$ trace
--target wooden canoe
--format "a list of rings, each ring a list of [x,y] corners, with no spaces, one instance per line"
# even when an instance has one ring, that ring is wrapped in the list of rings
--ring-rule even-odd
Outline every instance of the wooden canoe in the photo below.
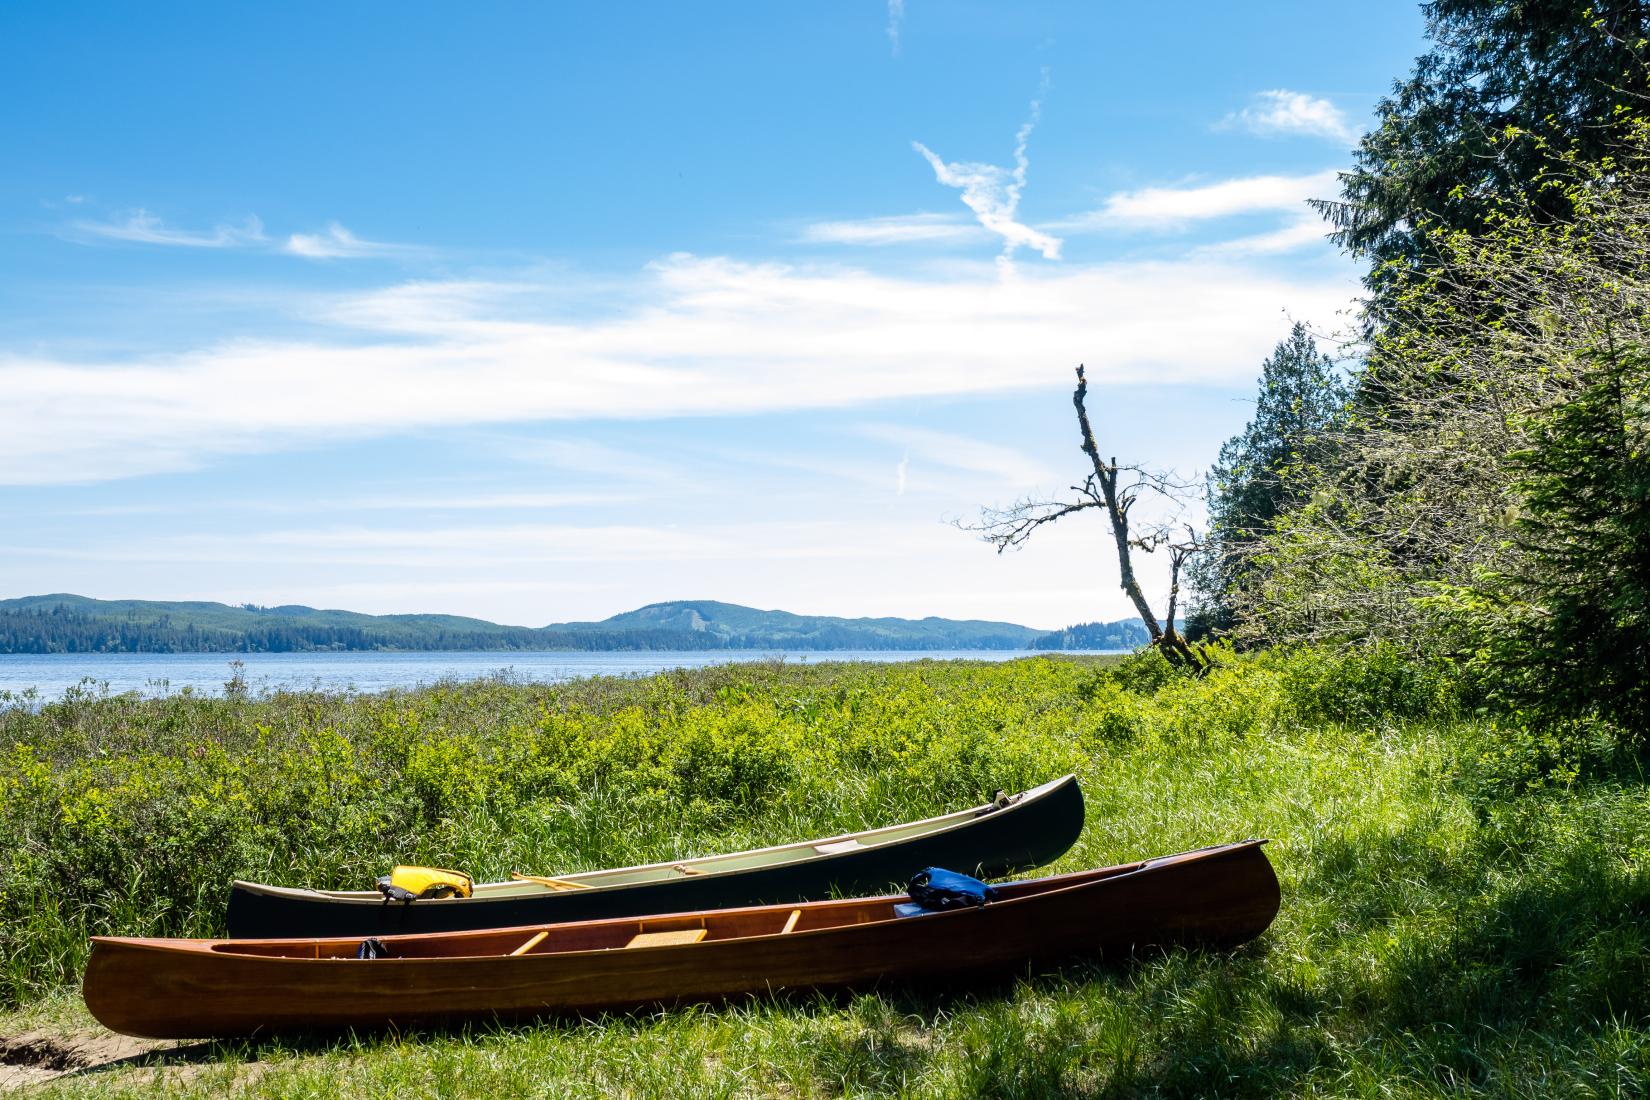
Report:
[[[477,884],[472,897],[385,903],[376,891],[323,891],[234,882],[228,908],[229,938],[368,936],[457,931],[691,911],[877,893],[901,886],[923,866],[941,866],[989,878],[1043,866],[1064,854],[1082,833],[1084,801],[1075,778],[1068,775],[1007,799],[930,819],[764,849],[632,867],[559,875],[552,882],[512,881]]]
[[[1279,885],[1258,841],[1247,841],[1114,867],[1001,885],[998,899],[980,908],[902,917],[894,912],[901,895],[486,931],[383,938],[389,958],[357,959],[359,940],[351,939],[211,940],[96,938],[84,980],[83,997],[94,1016],[113,1031],[154,1038],[225,1037],[294,1030],[329,1031],[514,1019],[721,1000],[779,990],[863,988],[883,980],[962,982],[1082,955],[1191,942],[1230,947],[1260,935],[1279,910]]]

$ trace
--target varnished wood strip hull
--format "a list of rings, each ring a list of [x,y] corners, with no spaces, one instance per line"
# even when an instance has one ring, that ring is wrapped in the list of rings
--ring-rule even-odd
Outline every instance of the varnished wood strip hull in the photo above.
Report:
[[[1119,953],[1150,946],[1195,942],[1232,946],[1259,935],[1277,914],[1278,880],[1256,841],[1136,865],[1009,885],[1003,899],[980,909],[901,919],[875,919],[897,899],[854,899],[805,906],[801,928],[780,934],[793,906],[768,907],[649,920],[559,926],[558,936],[597,937],[659,923],[685,927],[698,918],[713,929],[774,926],[767,934],[640,949],[582,950],[508,957],[512,945],[534,934],[534,928],[389,940],[392,950],[466,953],[372,960],[286,957],[297,952],[340,950],[342,941],[238,941],[228,954],[223,941],[98,939],[83,985],[87,1005],[113,1031],[159,1038],[239,1036],[263,1032],[448,1024],[721,1000],[778,990],[861,988],[886,980],[918,981],[967,979],[1083,955]],[[862,917],[872,922],[808,929],[810,922]],[[274,958],[238,952],[279,951]]]

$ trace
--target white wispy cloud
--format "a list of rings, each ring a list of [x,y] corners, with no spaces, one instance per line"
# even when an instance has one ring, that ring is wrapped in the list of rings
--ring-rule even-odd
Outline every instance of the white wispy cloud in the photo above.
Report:
[[[1065,231],[1104,230],[1156,230],[1184,228],[1190,224],[1235,216],[1261,213],[1308,214],[1307,199],[1332,197],[1339,192],[1338,174],[1332,170],[1300,175],[1263,175],[1172,187],[1151,187],[1110,195],[1097,210],[1054,224]]]
[[[317,504],[320,509],[343,511],[372,510],[427,510],[450,511],[489,510],[512,511],[546,510],[584,506],[632,498],[612,493],[562,493],[517,492],[499,493],[452,494],[443,496],[397,495],[322,500]],[[317,508],[316,504],[304,504],[303,509]]]
[[[1284,89],[1275,89],[1256,93],[1248,106],[1223,118],[1216,126],[1223,129],[1240,129],[1263,136],[1306,135],[1341,142],[1349,142],[1357,138],[1357,132],[1340,109],[1327,99]]]
[[[896,478],[895,491],[897,496],[905,496],[909,471],[910,452],[906,451],[902,456],[896,467]]]
[[[812,243],[878,246],[922,242],[957,241],[982,238],[986,235],[983,227],[974,223],[966,223],[951,215],[934,213],[919,213],[816,223],[806,227],[800,237],[803,242]]]
[[[702,534],[665,527],[634,525],[519,524],[409,526],[363,526],[283,529],[235,534],[199,533],[160,536],[119,545],[88,546],[75,553],[105,561],[207,563],[240,560],[248,563],[422,567],[445,564],[455,567],[530,565],[549,562],[678,560],[721,556],[733,550],[725,535]]]
[[[77,237],[156,245],[201,248],[225,248],[258,245],[265,241],[262,223],[256,216],[248,216],[239,225],[219,224],[209,231],[183,229],[172,226],[145,210],[137,209],[121,220],[111,221],[80,220],[71,224],[71,234]]]
[[[1309,211],[1296,217],[1277,229],[1227,240],[1204,246],[1195,252],[1199,255],[1232,257],[1270,255],[1323,245],[1327,240],[1332,229],[1314,212]]]
[[[888,0],[886,33],[889,40],[892,53],[895,57],[899,56],[901,49],[901,29],[905,12],[905,5],[904,0]]]
[[[1015,251],[1024,245],[1035,249],[1046,259],[1059,259],[1062,241],[1048,234],[1017,221],[1018,206],[1026,183],[1028,169],[1027,144],[1040,116],[1040,99],[1032,102],[1028,118],[1016,134],[1013,169],[990,164],[970,162],[946,162],[921,142],[913,142],[913,148],[929,162],[940,184],[960,189],[962,202],[972,211],[982,226],[1003,239],[1002,264],[1009,264]]]
[[[649,266],[610,311],[574,320],[557,307],[557,283],[419,282],[324,298],[310,339],[245,339],[182,348],[162,357],[79,361],[21,352],[0,353],[0,485],[88,482],[200,467],[223,455],[278,450],[411,430],[590,419],[650,419],[858,405],[891,398],[975,394],[1066,384],[1072,363],[1087,361],[1095,382],[1250,381],[1254,362],[1275,342],[1278,311],[1331,318],[1352,299],[1356,280],[1248,267],[1239,256],[1044,268],[1005,282],[988,263],[896,275],[676,255]],[[576,449],[549,460],[606,462]],[[271,302],[273,327],[295,306]]]
[[[284,252],[310,259],[336,259],[377,258],[408,254],[409,246],[364,240],[356,236],[338,222],[331,222],[325,232],[317,234],[293,234],[288,237],[283,247]]]
[[[858,431],[865,437],[891,443],[905,448],[900,481],[903,487],[910,457],[913,453],[922,461],[965,471],[1008,485],[1023,487],[1051,482],[1057,477],[1042,463],[1018,449],[958,434],[897,424],[872,423],[859,426]]]
[[[497,433],[489,433],[489,437],[475,442],[501,453],[517,464],[551,468],[564,475],[570,473],[585,475],[601,484],[632,483],[665,493],[679,494],[691,489],[691,480],[673,467],[665,468],[658,462],[636,452],[581,439],[533,439],[510,436],[499,438]],[[609,495],[620,498],[609,490]]]
[[[297,233],[271,241],[260,218],[249,216],[238,224],[220,223],[210,230],[191,230],[172,225],[145,209],[137,209],[121,218],[106,221],[78,220],[67,225],[65,236],[86,243],[107,241],[191,248],[222,249],[237,248],[270,249],[312,260],[411,257],[423,251],[411,246],[362,239],[337,222],[331,222],[323,233]],[[79,196],[72,196],[64,201],[80,202]]]
[[[273,514],[382,511],[532,511],[551,510],[637,499],[634,495],[610,493],[479,493],[470,494],[430,495],[411,494],[293,499],[255,499],[243,497],[210,500],[178,499],[60,509],[54,514],[84,516],[131,516],[208,512],[215,514],[234,512]]]
[[[416,568],[444,567],[468,572],[480,567],[542,567],[548,563],[683,562],[879,558],[899,557],[927,540],[930,533],[892,522],[874,524],[832,520],[731,522],[706,531],[645,524],[511,524],[301,527],[239,533],[187,533],[82,545],[61,553],[63,557],[115,562],[221,563]]]

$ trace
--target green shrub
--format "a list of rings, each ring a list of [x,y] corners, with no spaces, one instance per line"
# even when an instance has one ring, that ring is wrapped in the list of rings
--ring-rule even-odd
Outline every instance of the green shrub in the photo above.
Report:
[[[1447,720],[1459,715],[1466,692],[1459,671],[1446,661],[1416,658],[1389,644],[1376,643],[1335,652],[1303,649],[1275,656],[1283,681],[1282,687],[1298,720],[1349,723],[1370,723],[1382,720]]]

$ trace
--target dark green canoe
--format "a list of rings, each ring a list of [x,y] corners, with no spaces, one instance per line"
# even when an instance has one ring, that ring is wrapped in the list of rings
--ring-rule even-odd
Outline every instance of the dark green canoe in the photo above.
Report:
[[[375,891],[324,891],[235,882],[228,907],[228,933],[231,938],[366,936],[470,930],[822,899],[835,894],[869,894],[902,887],[917,870],[936,865],[989,878],[1041,866],[1061,856],[1079,837],[1084,821],[1083,799],[1075,778],[1069,775],[1011,797],[936,818],[782,846],[673,862],[555,876],[555,886],[521,880],[476,884],[472,897],[387,902]]]

